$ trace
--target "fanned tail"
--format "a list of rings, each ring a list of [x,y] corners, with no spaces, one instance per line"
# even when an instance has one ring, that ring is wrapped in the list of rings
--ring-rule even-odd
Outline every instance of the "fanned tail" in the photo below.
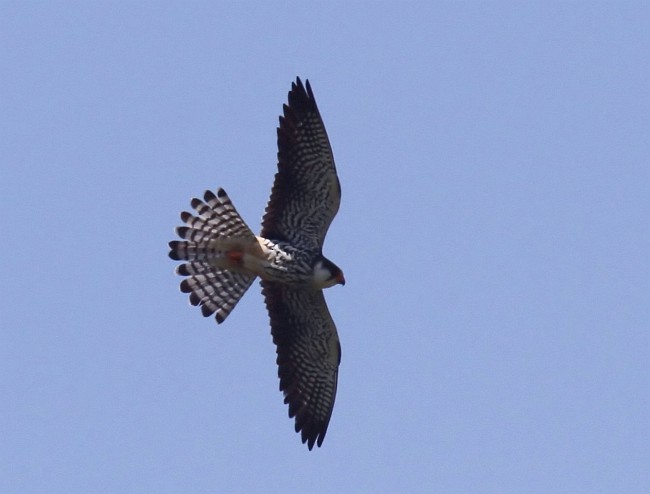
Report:
[[[196,215],[185,211],[181,213],[181,219],[186,225],[176,229],[178,236],[185,240],[169,241],[169,257],[175,260],[189,261],[178,266],[176,270],[177,274],[188,277],[181,282],[180,287],[182,292],[190,294],[189,298],[191,305],[200,306],[203,315],[207,317],[214,314],[218,324],[223,322],[252,283],[256,276],[252,273],[228,270],[229,264],[228,254],[230,248],[256,242],[256,237],[236,210],[226,192],[220,188],[216,195],[210,191],[205,192],[203,201],[197,198],[191,200],[191,205],[196,211]]]

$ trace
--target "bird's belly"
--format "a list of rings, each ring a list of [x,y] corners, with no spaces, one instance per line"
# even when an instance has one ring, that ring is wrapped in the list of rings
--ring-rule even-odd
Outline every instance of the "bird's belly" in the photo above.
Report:
[[[312,268],[305,255],[292,246],[258,237],[257,245],[243,254],[243,266],[264,280],[273,281],[293,285],[301,285],[310,283],[312,279]]]

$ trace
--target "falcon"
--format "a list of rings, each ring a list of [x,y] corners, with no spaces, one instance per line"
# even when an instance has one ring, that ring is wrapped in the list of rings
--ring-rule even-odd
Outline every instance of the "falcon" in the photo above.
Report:
[[[190,304],[200,307],[203,316],[214,316],[217,323],[223,323],[255,279],[259,277],[270,321],[272,338],[276,346],[279,383],[290,418],[295,417],[295,429],[311,451],[315,443],[320,447],[327,431],[335,400],[341,352],[337,331],[323,295],[323,288],[346,284],[342,270],[322,255],[323,243],[329,227],[339,208],[341,191],[329,140],[310,85],[297,78],[292,85],[277,128],[278,164],[270,198],[263,217],[260,235],[256,236],[240,216],[224,189],[220,188],[215,193],[206,190],[202,200],[195,197],[191,202],[194,213],[183,211],[180,216],[185,225],[175,229],[181,239],[169,243],[171,259],[184,261],[175,271],[184,278],[180,285],[181,291],[189,294]]]

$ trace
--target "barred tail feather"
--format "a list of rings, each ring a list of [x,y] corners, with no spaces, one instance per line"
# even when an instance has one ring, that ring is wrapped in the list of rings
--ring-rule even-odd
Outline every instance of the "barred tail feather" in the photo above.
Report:
[[[255,237],[254,233],[250,230],[237,211],[231,201],[224,189],[219,188],[216,195],[209,190],[204,193],[204,202],[195,197],[191,202],[192,207],[198,212],[198,217],[186,212],[182,213],[180,218],[187,224],[190,229],[208,232],[214,235],[228,237]]]
[[[182,265],[177,269],[179,274],[187,274],[192,275],[180,283],[181,291],[190,294],[189,298],[191,305],[200,306],[203,316],[208,317],[215,313],[216,323],[222,323],[227,317],[253,282],[256,276],[245,273],[234,272],[226,270],[215,270],[212,266],[200,263],[195,262]]]
[[[201,244],[185,241],[171,241],[169,244],[170,250],[169,257],[174,260],[181,260],[204,261],[213,260],[215,261],[223,257],[224,253],[217,245],[216,242]]]
[[[181,213],[181,220],[187,225],[175,228],[178,236],[186,241],[173,241],[169,243],[170,250],[169,255],[173,260],[206,260],[223,256],[221,245],[237,243],[244,244],[255,241],[255,236],[238,213],[224,189],[219,188],[216,195],[210,191],[205,191],[204,200],[194,198],[191,202],[192,207],[196,210],[197,215],[185,211]]]
[[[256,276],[242,271],[229,271],[223,268],[228,265],[227,254],[229,249],[256,242],[256,238],[239,214],[225,191],[220,188],[215,195],[212,191],[206,191],[202,200],[197,198],[192,199],[191,204],[196,214],[185,211],[181,213],[181,219],[186,225],[177,228],[176,232],[182,240],[169,241],[171,259],[189,261],[178,266],[176,271],[179,275],[189,277],[181,282],[181,291],[190,294],[190,304],[200,307],[205,317],[215,314],[217,323],[223,322],[252,283]]]

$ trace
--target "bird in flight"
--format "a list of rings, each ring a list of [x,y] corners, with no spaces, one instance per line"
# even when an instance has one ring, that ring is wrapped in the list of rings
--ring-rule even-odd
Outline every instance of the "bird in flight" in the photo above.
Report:
[[[181,240],[170,241],[170,258],[185,262],[177,266],[176,273],[184,277],[180,285],[181,291],[189,294],[190,304],[200,307],[204,316],[214,316],[218,324],[223,322],[255,279],[259,276],[270,322],[273,341],[276,345],[279,385],[289,409],[289,417],[295,417],[295,429],[311,451],[315,444],[322,446],[334,405],[341,352],[337,331],[323,295],[323,289],[346,282],[341,269],[322,255],[322,248],[327,231],[339,208],[341,191],[329,140],[310,85],[297,78],[290,91],[277,129],[278,157],[277,171],[259,236],[255,235],[237,212],[225,190],[206,191],[202,200],[195,197],[190,203],[195,212],[181,212],[181,219],[185,225],[175,229]]]

